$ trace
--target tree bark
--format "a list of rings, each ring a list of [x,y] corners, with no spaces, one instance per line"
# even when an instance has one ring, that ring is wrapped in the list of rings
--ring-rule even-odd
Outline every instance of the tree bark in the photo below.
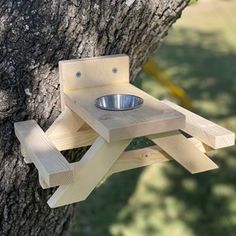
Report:
[[[0,2],[0,75],[1,79],[0,88],[0,201],[0,235],[62,235],[68,227],[73,214],[74,204],[56,209],[50,209],[46,202],[53,190],[42,190],[38,182],[38,173],[34,166],[25,164],[19,150],[19,143],[14,134],[13,123],[34,118],[45,131],[60,113],[59,85],[58,74],[58,61],[62,60],[110,54],[127,53],[130,57],[131,80],[135,78],[150,53],[159,46],[171,25],[179,18],[182,11],[187,4],[188,0],[152,0],[148,1],[140,0],[96,0],[92,1],[60,0],[43,1],[35,0],[23,0],[19,1],[9,0],[1,1]],[[80,149],[77,154],[81,155]]]

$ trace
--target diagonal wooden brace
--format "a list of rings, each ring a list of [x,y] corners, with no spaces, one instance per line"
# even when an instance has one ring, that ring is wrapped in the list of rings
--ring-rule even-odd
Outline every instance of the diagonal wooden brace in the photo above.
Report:
[[[109,143],[105,141],[102,137],[99,137],[83,157],[80,161],[74,164],[74,172],[75,178],[74,183],[60,186],[48,201],[49,206],[53,208],[68,204],[85,200],[88,196],[98,184],[107,173],[121,154],[131,141],[130,139]]]
[[[65,109],[62,112],[53,123],[46,132],[46,133],[48,137],[53,139],[53,137],[58,136],[67,135],[72,133],[76,133],[85,123],[85,121],[81,119],[81,118],[70,109],[66,106],[65,105]]]
[[[168,154],[192,174],[210,170],[218,168],[218,166],[203,153],[197,148],[182,134],[178,131],[175,131],[171,132],[149,136],[149,138]]]

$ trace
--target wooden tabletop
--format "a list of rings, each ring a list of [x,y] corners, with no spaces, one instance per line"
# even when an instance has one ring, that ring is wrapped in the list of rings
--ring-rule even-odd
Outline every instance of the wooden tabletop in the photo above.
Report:
[[[185,116],[179,112],[139,89],[129,83],[116,84],[89,88],[80,89],[68,92],[64,94],[65,104],[76,113],[100,135],[109,142],[125,139],[142,136],[180,129],[185,127]],[[144,103],[140,108],[127,111],[108,111],[99,109],[95,105],[96,98],[105,95],[117,93],[122,94],[130,94],[138,96],[144,99]]]

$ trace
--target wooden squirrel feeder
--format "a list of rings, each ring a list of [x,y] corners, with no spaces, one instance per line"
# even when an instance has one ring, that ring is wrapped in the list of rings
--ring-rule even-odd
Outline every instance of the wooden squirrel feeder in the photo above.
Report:
[[[127,55],[113,55],[93,58],[63,61],[59,61],[59,70],[62,112],[46,132],[41,129],[34,120],[24,121],[15,123],[15,133],[21,144],[22,152],[26,163],[34,163],[39,173],[39,181],[42,188],[59,187],[48,201],[49,206],[53,208],[85,200],[102,179],[114,173],[173,159],[193,174],[218,168],[216,164],[206,156],[205,152],[211,150],[234,145],[235,137],[234,133],[203,118],[169,101],[161,101],[147,94],[129,83],[129,59]],[[94,105],[97,98],[112,94],[125,94],[134,95],[141,98],[144,102],[139,108],[125,111],[109,111],[100,109]],[[92,145],[79,162],[69,163],[59,151]],[[134,137],[145,136],[153,141],[157,146],[128,151],[124,151]],[[191,138],[185,137],[180,130],[192,136]]]

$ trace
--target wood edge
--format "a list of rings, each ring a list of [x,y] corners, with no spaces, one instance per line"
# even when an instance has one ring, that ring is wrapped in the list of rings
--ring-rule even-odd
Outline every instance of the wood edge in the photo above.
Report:
[[[235,145],[235,133],[234,133],[230,131],[228,132],[230,133],[222,136],[216,136],[215,140],[215,144],[213,148],[215,149],[219,149],[227,147],[230,147]],[[222,139],[226,141],[223,144]]]
[[[58,172],[52,173],[49,174],[47,179],[44,179],[45,183],[49,186],[47,187],[54,187],[67,184],[70,184],[74,182],[74,173],[72,168],[69,162],[69,169],[67,170],[62,171]],[[42,178],[43,180],[43,177]]]
[[[20,142],[22,147],[24,147],[24,150],[26,154],[33,157],[31,158],[27,158],[24,160],[28,161],[28,159],[33,162],[39,174],[44,180],[47,185],[51,187],[56,186],[67,183],[72,183],[74,180],[73,175],[73,171],[71,168],[70,164],[66,159],[54,145],[40,127],[35,120],[30,120],[26,121],[18,122],[14,124],[15,132],[16,135]],[[34,156],[34,152],[30,147],[30,146],[25,143],[23,139],[24,134],[28,132],[22,132],[22,127],[19,126],[23,123],[28,123],[37,128],[42,136],[43,139],[46,139],[47,143],[56,151],[57,151],[64,160],[65,161],[64,166],[64,170],[60,171],[50,172],[49,173],[41,161],[37,161]]]
[[[178,121],[178,127],[176,124],[176,127],[172,127],[171,130],[167,131],[160,131],[162,130],[157,131],[153,131],[153,134],[148,134],[151,132],[145,133],[144,132],[142,136],[146,136],[157,135],[167,134],[171,132],[175,132],[177,130],[181,129],[185,127],[185,116],[182,114],[180,114],[180,116],[174,119],[175,122]],[[124,128],[123,127],[121,128],[116,128],[108,130],[109,136],[108,142],[112,142],[122,140],[118,137],[119,138],[115,137],[122,132]],[[147,121],[149,122],[144,122],[140,124],[131,126],[129,126],[129,128],[134,129],[138,127],[143,126],[144,127],[148,125],[152,126],[156,125],[157,122],[155,121]],[[129,133],[124,137],[122,137],[122,139],[135,138],[140,137],[140,135],[134,135],[133,133]],[[169,119],[165,119],[165,121],[171,122],[173,118]],[[160,120],[160,122],[164,122],[164,120]]]
[[[102,137],[108,142],[110,142],[110,136],[108,128],[104,126],[101,122],[97,121],[97,127],[99,127],[99,131],[96,127],[96,125],[90,124],[86,121],[89,120],[90,120],[90,115],[87,115],[87,111],[81,106],[75,105],[74,103],[65,92],[64,94],[65,104],[70,107],[71,110],[77,114],[93,129],[100,135],[101,132],[103,135]],[[79,111],[78,113],[75,111]],[[92,120],[94,119],[92,118],[91,118]],[[82,115],[80,114],[83,113]]]
[[[218,149],[235,145],[235,133],[203,117],[178,105],[170,101],[165,99],[160,101],[167,105],[169,105],[171,108],[173,105],[173,109],[176,109],[178,112],[178,108],[187,112],[191,113],[196,116],[207,121],[212,123],[216,127],[221,129],[227,133],[229,134],[223,134],[219,135],[207,134],[210,135],[212,137],[213,141],[211,142],[207,142],[200,137],[197,137],[197,136],[192,134],[192,132],[187,129],[182,129],[184,132],[190,135],[195,136],[201,141],[214,149]],[[180,110],[179,112],[181,112]]]
[[[126,54],[114,54],[112,55],[106,55],[94,57],[90,57],[75,59],[67,60],[63,60],[59,61],[59,64],[64,65],[65,63],[65,65],[73,63],[76,63],[82,61],[82,62],[85,61],[90,61],[97,60],[102,59],[100,60],[107,59],[120,57],[124,58],[128,58],[129,61],[129,56]]]
[[[219,169],[219,166],[214,162],[213,161],[214,165],[213,167],[212,165],[212,168],[203,169],[200,171],[191,171],[193,172],[189,171],[191,174],[196,174],[209,171],[217,169]]]
[[[208,156],[201,152],[195,144],[190,142],[190,140],[183,135],[183,134],[179,132],[177,133],[173,133],[172,135],[159,137],[152,139],[152,141],[161,147],[167,154],[171,155],[173,159],[174,159],[182,166],[191,173],[197,173],[207,171],[214,169],[218,167],[215,162],[212,161]],[[186,157],[192,154],[190,153],[189,152],[191,148],[191,152],[195,152],[194,159],[192,158]],[[179,149],[179,145],[181,145],[182,152],[183,156],[182,158],[182,155],[178,155]],[[183,150],[187,151],[186,156],[183,152]],[[170,142],[171,146],[167,144]],[[191,165],[189,165],[190,161],[191,159]],[[197,154],[200,157],[196,157]],[[174,144],[173,142],[174,139]],[[177,156],[176,154],[177,151]]]

